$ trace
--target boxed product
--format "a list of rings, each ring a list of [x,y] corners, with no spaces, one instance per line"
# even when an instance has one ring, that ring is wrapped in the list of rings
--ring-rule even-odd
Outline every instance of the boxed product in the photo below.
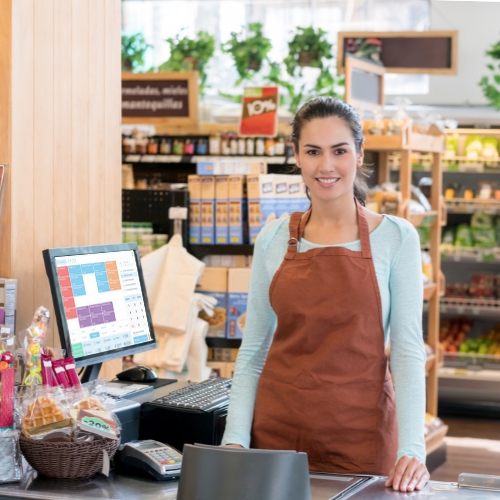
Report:
[[[228,272],[228,311],[227,338],[242,338],[245,326],[249,285],[251,272],[251,268],[230,268]]]
[[[287,180],[288,188],[288,196],[290,204],[289,210],[291,214],[295,212],[302,212],[306,210],[305,203],[309,201],[306,196],[304,196],[302,187],[304,184],[300,176],[296,175],[289,175]]]
[[[214,244],[215,240],[214,227],[215,190],[215,177],[205,176],[201,178],[201,242],[204,244]]]
[[[209,361],[208,363],[207,361],[207,366],[212,369],[216,377],[221,377],[226,378],[228,372],[227,368],[229,363],[225,362],[217,361]]]
[[[246,243],[247,239],[247,224],[246,226],[247,205],[245,177],[242,175],[229,175],[228,179],[229,205],[229,243],[234,244],[241,244]]]
[[[250,242],[255,243],[257,236],[262,228],[268,223],[277,218],[275,207],[274,186],[273,181],[274,177],[271,173],[264,175],[251,175],[247,177],[248,193]]]
[[[278,218],[287,217],[291,214],[290,210],[291,202],[288,191],[288,184],[290,176],[286,175],[275,174],[273,178],[273,184],[275,196],[275,203],[276,217]]]
[[[16,331],[16,315],[17,293],[17,279],[0,278],[0,324],[4,324],[6,327],[10,328],[10,332],[15,335]]]
[[[200,317],[209,323],[209,330],[207,336],[224,338],[226,334],[227,316],[227,301],[228,279],[228,269],[224,267],[206,267],[202,276],[200,284],[197,288],[197,292],[210,296],[216,299],[217,303],[214,308],[214,315],[210,317],[203,311],[200,312]]]
[[[188,175],[189,205],[189,242],[192,244],[197,244],[201,243],[201,178],[197,175]]]
[[[216,214],[215,225],[215,240],[216,244],[227,244],[229,241],[229,201],[228,176],[219,176],[215,178],[215,210]]]

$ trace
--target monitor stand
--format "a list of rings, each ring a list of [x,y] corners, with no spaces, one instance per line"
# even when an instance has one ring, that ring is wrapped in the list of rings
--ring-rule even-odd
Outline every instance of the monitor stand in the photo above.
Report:
[[[97,363],[95,364],[86,366],[83,373],[81,378],[81,382],[84,383],[91,381],[93,381],[97,379],[102,366],[102,363]]]

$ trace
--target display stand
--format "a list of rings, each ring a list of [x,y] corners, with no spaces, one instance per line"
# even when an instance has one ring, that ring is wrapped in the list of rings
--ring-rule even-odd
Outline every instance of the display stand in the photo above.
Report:
[[[427,382],[427,412],[437,416],[438,387],[438,370],[442,363],[442,357],[439,340],[440,314],[440,298],[445,292],[444,278],[441,272],[440,248],[441,238],[441,228],[445,219],[444,204],[441,198],[442,186],[441,154],[444,149],[444,137],[421,134],[412,132],[410,122],[406,122],[401,129],[401,134],[395,135],[370,135],[365,132],[365,150],[379,153],[378,172],[378,182],[381,184],[390,180],[390,168],[387,155],[392,152],[400,152],[401,160],[399,175],[400,189],[402,196],[399,215],[407,219],[416,226],[422,223],[425,218],[433,217],[431,229],[430,248],[434,276],[433,283],[424,287],[424,300],[428,301],[428,344],[434,349],[434,355],[429,357],[426,364]],[[432,153],[432,163],[431,174],[432,178],[431,211],[424,214],[414,215],[409,213],[409,204],[411,197],[412,169],[411,159],[413,151],[428,153]],[[444,426],[429,434],[426,439],[426,447],[428,455],[440,449],[448,428]],[[365,131],[371,129],[375,124],[367,119],[364,123]],[[440,450],[440,456],[444,455]]]

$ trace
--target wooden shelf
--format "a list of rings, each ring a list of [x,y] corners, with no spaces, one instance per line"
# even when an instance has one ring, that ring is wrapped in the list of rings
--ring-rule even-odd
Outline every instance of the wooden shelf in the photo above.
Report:
[[[292,156],[212,156],[208,155],[204,156],[194,155],[149,155],[130,154],[122,156],[122,163],[147,163],[151,164],[160,163],[187,163],[194,164],[198,162],[219,161],[251,161],[264,162],[274,164],[286,164],[291,165],[295,164],[295,158]]]
[[[486,200],[474,199],[470,200],[466,199],[456,198],[452,200],[446,200],[446,206],[449,213],[468,214],[472,214],[479,210],[487,212],[493,215],[500,214],[500,200]]]
[[[195,245],[194,244],[189,246],[188,251],[200,260],[207,255],[246,255],[248,256],[253,255],[254,248],[254,244],[239,244],[209,245],[205,244]]]
[[[426,436],[425,440],[426,444],[426,453],[429,454],[431,453],[441,446],[442,442],[448,431],[448,425],[444,425],[439,427]]]
[[[394,135],[375,135],[365,134],[365,150],[372,151],[387,151],[410,150],[415,151],[441,153],[444,149],[444,137],[409,132],[408,134]]]
[[[436,361],[436,355],[434,354],[432,354],[427,356],[426,365],[425,370],[426,368],[426,372],[430,370],[433,366]]]
[[[434,295],[435,294],[437,289],[437,285],[434,283],[430,284],[424,285],[424,300],[430,300]]]
[[[206,337],[206,343],[208,347],[219,348],[234,348],[239,349],[241,345],[242,339],[232,339],[222,338],[210,337]]]

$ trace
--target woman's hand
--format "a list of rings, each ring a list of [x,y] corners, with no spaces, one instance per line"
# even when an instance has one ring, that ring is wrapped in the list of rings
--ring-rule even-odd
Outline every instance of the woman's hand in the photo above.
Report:
[[[244,447],[238,444],[227,444],[222,447],[236,448],[239,449],[243,449]]]
[[[385,484],[386,487],[392,487],[395,491],[410,492],[415,490],[421,490],[429,480],[430,476],[425,464],[416,458],[412,458],[404,455],[390,471],[388,478]]]

